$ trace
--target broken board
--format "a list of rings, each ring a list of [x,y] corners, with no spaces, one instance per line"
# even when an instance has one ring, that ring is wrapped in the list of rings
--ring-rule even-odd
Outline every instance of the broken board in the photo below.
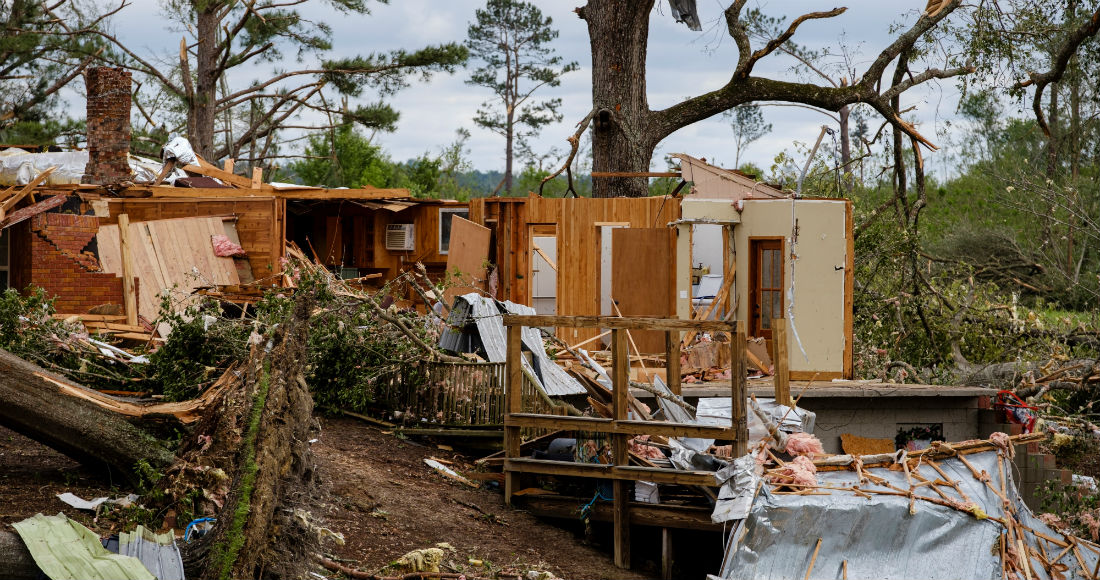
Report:
[[[450,238],[447,259],[447,274],[455,276],[454,284],[445,290],[444,296],[446,304],[452,304],[455,296],[475,292],[482,292],[486,290],[486,266],[488,262],[491,231],[490,229],[455,215],[452,219]]]

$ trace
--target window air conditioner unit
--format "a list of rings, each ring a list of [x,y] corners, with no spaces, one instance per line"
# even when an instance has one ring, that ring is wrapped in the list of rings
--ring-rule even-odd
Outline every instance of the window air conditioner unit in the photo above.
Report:
[[[393,251],[415,251],[415,235],[414,224],[389,224],[386,226],[385,249]]]

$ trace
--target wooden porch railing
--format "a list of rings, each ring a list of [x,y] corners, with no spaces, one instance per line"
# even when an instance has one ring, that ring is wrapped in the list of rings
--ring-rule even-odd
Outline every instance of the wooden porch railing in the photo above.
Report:
[[[639,480],[684,485],[715,486],[714,472],[654,468],[629,465],[629,440],[631,435],[662,435],[672,437],[696,437],[732,440],[735,458],[746,453],[748,440],[746,406],[745,356],[746,337],[744,321],[693,321],[673,319],[618,317],[504,315],[503,322],[507,329],[507,386],[505,390],[504,441],[505,499],[510,504],[524,473],[613,479],[614,544],[615,562],[619,567],[629,567],[630,523],[628,483]],[[666,332],[666,345],[679,344],[679,331],[729,332],[731,336],[731,397],[732,421],[730,426],[708,426],[660,421],[632,420],[628,418],[630,365],[627,330],[654,330]],[[613,418],[555,416],[524,412],[522,398],[521,333],[522,327],[611,328],[612,349]],[[521,429],[533,427],[610,434],[612,441],[612,463],[595,464],[521,458]],[[677,347],[675,369],[680,365]]]

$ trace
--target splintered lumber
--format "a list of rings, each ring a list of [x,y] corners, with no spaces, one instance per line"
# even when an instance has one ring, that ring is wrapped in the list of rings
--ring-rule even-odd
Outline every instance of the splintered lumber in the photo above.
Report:
[[[156,439],[129,422],[122,410],[136,405],[121,402],[40,368],[4,350],[0,351],[0,424],[48,446],[90,466],[106,466],[117,476],[132,480],[137,476],[133,467],[141,461],[155,468],[168,465],[175,456]]]

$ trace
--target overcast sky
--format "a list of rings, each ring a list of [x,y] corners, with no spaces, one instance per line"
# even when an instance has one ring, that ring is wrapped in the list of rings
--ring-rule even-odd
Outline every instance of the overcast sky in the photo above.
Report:
[[[389,100],[402,113],[397,132],[381,136],[381,142],[397,161],[427,152],[435,153],[454,140],[455,129],[466,128],[472,132],[469,148],[474,167],[484,170],[503,169],[503,139],[473,125],[472,119],[479,104],[491,96],[483,89],[464,84],[470,71],[462,69],[453,75],[437,75],[429,83],[416,83]],[[664,108],[684,98],[717,88],[727,81],[737,54],[721,19],[723,4],[717,0],[698,0],[703,32],[694,32],[672,20],[666,0],[660,0],[651,18],[648,64],[649,103],[652,109]],[[370,16],[343,16],[315,1],[302,10],[311,18],[332,25],[335,53],[346,55],[463,41],[475,11],[484,1],[468,0],[392,0],[390,4],[373,4]],[[848,12],[831,20],[807,22],[800,28],[795,40],[811,48],[836,50],[842,42],[847,45],[860,72],[892,38],[888,29],[895,23],[911,24],[925,4],[857,0],[847,3]],[[560,35],[554,45],[563,58],[579,62],[580,70],[565,76],[560,87],[542,90],[541,96],[562,98],[564,121],[544,128],[537,148],[561,147],[591,106],[590,55],[586,24],[572,12],[583,1],[535,0],[544,13],[552,17]],[[829,118],[817,112],[789,107],[766,107],[763,114],[774,130],[748,148],[742,158],[767,170],[776,154],[792,148],[794,141],[813,142],[822,123],[832,124]],[[159,1],[135,0],[115,18],[113,29],[129,45],[141,53],[177,54],[180,32],[172,32],[160,17]],[[734,163],[734,148],[730,126],[718,116],[677,131],[660,145],[653,168],[661,169],[663,153],[683,152],[728,166]],[[940,134],[954,113],[959,90],[951,82],[907,92],[902,108],[916,104],[921,133],[941,145],[948,144]],[[756,4],[768,14],[793,17],[806,11],[830,9],[837,4],[802,0],[762,1]],[[753,74],[794,80],[790,60],[772,56],[758,64]],[[933,171],[944,169],[951,151],[946,146],[943,151],[925,157]],[[229,80],[239,86],[263,77],[265,71],[252,69]],[[377,100],[377,95],[364,94],[363,101]]]

